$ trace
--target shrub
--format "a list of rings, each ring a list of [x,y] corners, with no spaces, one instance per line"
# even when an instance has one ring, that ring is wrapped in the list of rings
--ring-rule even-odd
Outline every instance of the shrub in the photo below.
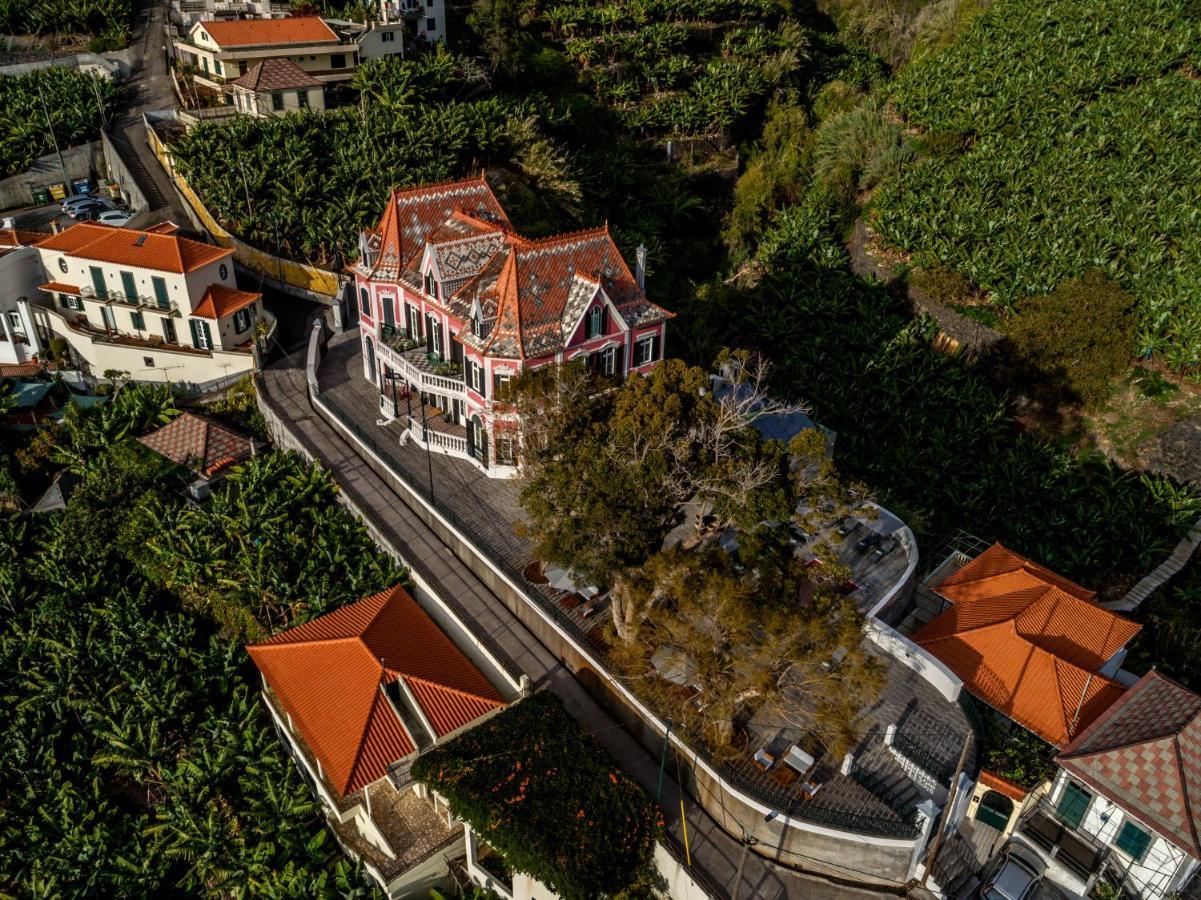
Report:
[[[543,691],[520,702],[416,759],[412,775],[447,799],[453,813],[464,820],[516,870],[530,875],[567,900],[613,896],[634,884],[649,870],[658,824],[653,803],[592,738],[584,733],[556,695]]]
[[[1049,378],[1052,383],[1061,382],[1068,394],[1067,399],[1093,405],[1109,397],[1111,379],[1128,368],[1135,337],[1134,298],[1102,272],[1093,270],[1083,277],[1063,283],[1049,296],[1027,300],[1009,321],[1008,331],[1018,360]]]

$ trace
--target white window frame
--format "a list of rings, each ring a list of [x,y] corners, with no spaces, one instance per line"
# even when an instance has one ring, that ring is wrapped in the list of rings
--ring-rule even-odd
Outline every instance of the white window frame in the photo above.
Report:
[[[600,368],[603,375],[612,376],[616,374],[616,359],[617,347],[612,345],[601,349],[600,354],[601,363]]]
[[[587,338],[592,339],[600,336],[603,332],[603,312],[601,304],[597,304],[589,310],[588,317]]]
[[[636,351],[636,367],[640,367],[653,361],[654,349],[654,335],[648,335],[638,340],[635,345]]]

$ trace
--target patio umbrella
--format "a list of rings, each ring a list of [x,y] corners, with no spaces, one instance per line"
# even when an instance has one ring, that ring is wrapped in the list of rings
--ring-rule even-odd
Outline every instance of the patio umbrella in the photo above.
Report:
[[[599,589],[593,586],[579,587],[573,574],[567,570],[555,565],[547,565],[544,572],[550,586],[561,591],[578,593],[587,599],[599,593]]]

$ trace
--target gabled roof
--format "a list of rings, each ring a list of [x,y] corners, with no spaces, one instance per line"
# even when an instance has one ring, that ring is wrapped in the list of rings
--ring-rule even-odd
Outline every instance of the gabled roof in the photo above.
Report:
[[[411,734],[384,690],[386,684],[400,682],[436,738],[444,737],[505,704],[493,686],[399,585],[246,648],[320,765],[327,779],[342,797],[383,777],[391,764],[415,752],[420,738]]]
[[[176,463],[209,477],[225,468],[253,455],[253,443],[250,439],[209,419],[190,412],[184,412],[170,423],[137,439],[145,446]]]
[[[203,27],[210,35],[220,48],[226,49],[237,47],[308,44],[331,42],[338,43],[337,34],[318,16],[299,16],[275,19],[216,20],[199,23],[196,27]]]
[[[482,174],[474,178],[394,191],[390,197],[385,212],[376,229],[367,233],[368,244],[375,256],[375,264],[366,272],[370,277],[395,281],[400,279],[402,271],[423,253],[427,241],[434,232],[454,218],[463,227],[462,236],[496,228],[510,229],[506,214]]]
[[[231,85],[254,92],[266,92],[304,88],[323,87],[323,83],[310,75],[289,59],[279,58],[271,58],[257,64],[243,75],[232,81]]]
[[[232,314],[242,309],[261,298],[261,293],[237,290],[220,284],[213,284],[208,287],[192,315],[212,319],[218,319]]]
[[[0,228],[0,248],[13,248],[34,245],[39,241],[50,236],[48,232],[11,228]]]
[[[80,258],[182,274],[190,272],[233,254],[233,250],[223,248],[160,232],[132,230],[93,223],[78,223],[57,234],[49,236],[35,244],[39,249],[62,252]]]
[[[1089,591],[996,544],[933,589],[954,604],[912,636],[914,641],[940,659],[961,679],[969,692],[1058,748],[1064,745],[1123,693],[1122,685],[1096,673],[1141,629],[1139,625],[1094,604]]]
[[[1153,670],[1142,678],[1066,747],[1057,760],[1066,771],[1093,787],[1194,858],[1201,858],[1201,696]]]

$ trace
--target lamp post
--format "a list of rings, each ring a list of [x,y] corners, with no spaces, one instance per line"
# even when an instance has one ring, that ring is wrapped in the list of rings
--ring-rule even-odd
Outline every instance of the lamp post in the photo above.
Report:
[[[739,900],[742,883],[742,878],[745,864],[750,847],[760,843],[753,835],[753,830],[749,833],[743,827],[742,851],[737,869],[732,896],[732,900]],[[764,822],[769,823],[778,816],[778,811],[773,810],[764,817]]]
[[[426,421],[425,400],[423,395],[419,399],[421,409],[422,423],[422,434],[427,456],[427,465],[429,484],[429,492],[431,503],[435,502],[433,475],[432,472],[432,452],[430,448],[429,429]]]

